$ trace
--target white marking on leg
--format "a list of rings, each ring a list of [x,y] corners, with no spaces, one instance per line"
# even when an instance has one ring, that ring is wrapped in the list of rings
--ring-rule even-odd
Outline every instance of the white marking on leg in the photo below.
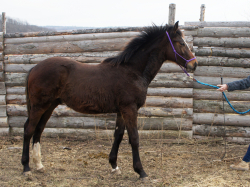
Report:
[[[41,162],[41,154],[40,143],[38,142],[34,144],[33,147],[33,162],[35,163],[37,170],[39,170],[43,168],[44,167]]]
[[[121,174],[121,171],[118,166],[116,168],[111,170],[111,173],[115,173],[119,175]]]

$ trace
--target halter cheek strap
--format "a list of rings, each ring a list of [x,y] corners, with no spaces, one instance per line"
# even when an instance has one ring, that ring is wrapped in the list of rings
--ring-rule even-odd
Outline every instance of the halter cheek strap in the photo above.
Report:
[[[197,58],[195,57],[189,60],[187,60],[179,54],[177,52],[175,49],[170,37],[167,31],[166,33],[167,35],[171,45],[174,53],[175,53],[175,57],[176,63],[177,61],[177,56],[176,55],[177,55],[182,58],[182,59],[186,61],[185,65],[185,69],[187,66],[187,63]],[[186,70],[184,69],[179,65],[185,73],[189,76],[189,75]]]

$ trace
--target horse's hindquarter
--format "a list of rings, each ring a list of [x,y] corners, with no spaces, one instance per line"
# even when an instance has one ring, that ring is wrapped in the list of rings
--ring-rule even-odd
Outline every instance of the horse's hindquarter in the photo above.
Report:
[[[129,71],[121,67],[115,67],[108,64],[92,65],[84,64],[78,65],[76,69],[72,68],[63,91],[61,97],[62,101],[66,103],[70,107],[77,111],[84,113],[113,113],[119,111],[119,106],[122,105],[137,104],[139,107],[144,104],[145,99],[146,95],[146,89],[142,86],[142,82],[137,77],[129,75]]]

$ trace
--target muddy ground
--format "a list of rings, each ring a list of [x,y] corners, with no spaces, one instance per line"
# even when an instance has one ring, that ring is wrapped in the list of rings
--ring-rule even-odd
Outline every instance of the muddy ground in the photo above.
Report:
[[[250,175],[249,171],[238,171],[232,170],[228,167],[246,153],[247,145],[227,144],[227,154],[224,161],[220,161],[220,157],[223,156],[224,150],[223,142],[215,142],[201,143],[193,141],[185,141],[185,143],[178,144],[176,141],[171,143],[167,140],[162,139],[140,140],[140,149],[141,159],[145,170],[149,176],[148,182],[142,182],[137,174],[133,171],[132,162],[131,149],[127,139],[125,138],[122,143],[119,151],[118,164],[122,171],[122,175],[111,175],[111,167],[108,162],[108,157],[111,147],[112,139],[95,139],[87,140],[75,138],[53,138],[43,137],[41,143],[42,161],[46,169],[46,173],[40,173],[34,170],[34,165],[32,161],[30,165],[33,173],[31,177],[25,177],[22,173],[21,157],[22,149],[22,136],[2,136],[0,139],[0,186],[54,186],[127,186],[191,186],[224,186],[250,186]]]

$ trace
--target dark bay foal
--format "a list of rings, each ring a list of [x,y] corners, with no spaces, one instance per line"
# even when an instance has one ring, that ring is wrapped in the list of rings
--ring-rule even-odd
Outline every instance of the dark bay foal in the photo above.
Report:
[[[140,159],[138,147],[139,147],[139,142],[137,126],[137,110],[144,105],[146,98],[148,86],[154,78],[165,60],[169,60],[174,61],[189,71],[194,71],[197,65],[197,61],[183,39],[182,33],[178,28],[178,22],[173,26],[154,26],[147,28],[131,41],[119,55],[105,60],[98,65],[90,65],[78,62],[65,58],[56,57],[47,59],[37,64],[28,74],[26,84],[26,94],[27,100],[28,118],[24,125],[24,136],[22,160],[24,174],[30,174],[31,172],[29,165],[29,149],[31,136],[33,139],[33,160],[36,164],[37,170],[45,170],[41,162],[40,139],[45,126],[53,111],[58,105],[63,103],[78,112],[91,114],[104,113],[117,113],[116,126],[114,135],[115,139],[109,157],[109,161],[112,167],[112,171],[119,173],[120,171],[117,165],[117,155],[120,143],[122,141],[125,128],[129,136],[129,141],[132,147],[133,163],[134,170],[143,178],[148,177],[143,168]],[[170,40],[176,51],[182,58],[174,53]]]

